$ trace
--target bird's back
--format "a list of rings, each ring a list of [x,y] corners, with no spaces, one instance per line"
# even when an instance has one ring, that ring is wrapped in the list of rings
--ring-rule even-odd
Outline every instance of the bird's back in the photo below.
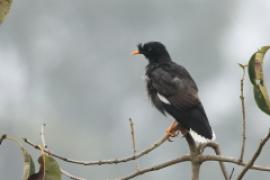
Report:
[[[168,63],[163,63],[151,65],[151,63],[147,68],[146,74],[147,78],[147,88],[149,96],[152,102],[158,110],[165,114],[165,113],[169,114],[175,118],[178,122],[192,134],[198,138],[204,137],[208,139],[213,139],[214,135],[212,131],[206,114],[202,104],[197,94],[198,90],[196,83],[188,72],[184,67],[173,62],[166,62]]]

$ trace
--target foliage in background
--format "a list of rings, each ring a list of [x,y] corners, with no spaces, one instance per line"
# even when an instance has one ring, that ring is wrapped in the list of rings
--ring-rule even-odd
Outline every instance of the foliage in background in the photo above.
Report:
[[[1,25],[9,11],[11,6],[12,0],[0,0],[0,23]]]
[[[41,149],[41,154],[38,160],[40,166],[39,170],[36,174],[35,171],[35,165],[31,155],[28,152],[24,147],[21,142],[16,139],[16,138],[5,135],[3,135],[0,140],[0,145],[4,139],[10,140],[14,142],[19,145],[20,148],[23,156],[24,161],[23,168],[23,174],[22,179],[25,180],[61,180],[61,170],[57,162],[55,159],[43,151],[43,147],[41,146],[37,147]]]
[[[260,109],[267,114],[270,115],[270,102],[268,93],[264,79],[263,68],[263,62],[265,54],[268,50],[270,47],[270,46],[262,46],[258,51],[253,54],[249,62],[248,66],[248,70],[251,83],[253,84],[254,96],[257,104]]]

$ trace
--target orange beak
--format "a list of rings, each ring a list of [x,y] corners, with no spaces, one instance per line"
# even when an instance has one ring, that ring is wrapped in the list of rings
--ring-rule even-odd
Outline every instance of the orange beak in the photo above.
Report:
[[[132,55],[136,55],[140,54],[139,50],[134,50],[133,52],[132,50]]]

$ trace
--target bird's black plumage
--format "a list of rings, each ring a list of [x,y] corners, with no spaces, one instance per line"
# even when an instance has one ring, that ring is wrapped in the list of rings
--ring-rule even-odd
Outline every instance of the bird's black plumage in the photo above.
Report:
[[[164,45],[159,42],[149,42],[147,43],[138,45],[138,51],[134,54],[142,54],[148,59],[149,63],[146,67],[146,76],[147,90],[150,98],[155,106],[161,113],[165,114],[169,114],[174,117],[176,121],[192,135],[195,140],[197,135],[197,141],[202,141],[213,140],[215,136],[209,124],[205,111],[201,102],[197,94],[198,90],[197,86],[191,76],[188,72],[183,66],[179,65],[172,61],[169,54],[166,49]]]

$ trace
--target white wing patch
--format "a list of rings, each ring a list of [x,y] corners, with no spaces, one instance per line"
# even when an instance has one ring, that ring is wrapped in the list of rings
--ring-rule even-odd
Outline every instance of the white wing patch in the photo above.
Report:
[[[149,76],[145,74],[143,78],[143,80],[144,78],[146,82],[150,81],[150,80]]]
[[[189,132],[192,137],[196,142],[201,143],[205,143],[213,141],[216,139],[215,133],[213,131],[212,138],[213,139],[208,139],[200,135],[191,129],[190,128]]]
[[[158,93],[157,94],[158,98],[164,103],[167,104],[171,104],[165,97]]]

